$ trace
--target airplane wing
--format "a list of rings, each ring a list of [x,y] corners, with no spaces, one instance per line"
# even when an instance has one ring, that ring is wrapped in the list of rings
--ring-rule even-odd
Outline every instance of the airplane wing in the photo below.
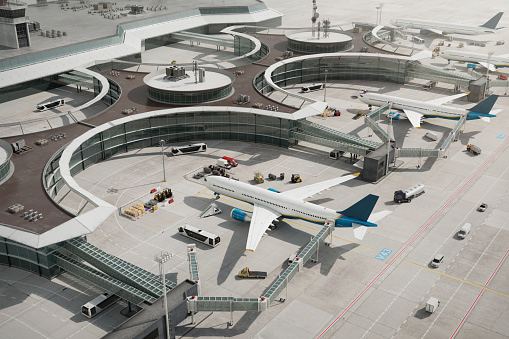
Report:
[[[468,95],[469,92],[465,92],[460,94],[449,96],[441,98],[428,101],[426,102],[429,103],[434,104],[441,105],[445,103],[449,102],[462,97]]]
[[[440,35],[444,35],[444,32],[440,30],[431,28],[427,28],[425,29],[429,31]]]
[[[254,206],[253,213],[251,221],[246,245],[246,249],[250,251],[254,252],[256,248],[262,237],[267,229],[275,219],[281,216],[281,214],[267,207],[255,203]]]
[[[492,64],[488,64],[487,62],[479,62],[479,64],[480,64],[484,67],[489,69],[489,70],[493,72],[497,71],[497,70],[496,66]]]
[[[349,175],[332,179],[317,183],[293,189],[279,193],[286,196],[290,196],[302,200],[320,192],[328,188],[342,183],[352,179],[356,178],[358,174]]]
[[[404,109],[404,112],[406,116],[411,123],[415,128],[420,128],[420,123],[422,116],[422,114],[412,110]]]

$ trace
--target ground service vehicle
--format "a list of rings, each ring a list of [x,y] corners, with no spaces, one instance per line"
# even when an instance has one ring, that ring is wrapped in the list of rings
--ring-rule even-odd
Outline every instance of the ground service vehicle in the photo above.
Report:
[[[437,298],[431,297],[430,297],[426,304],[425,309],[426,311],[430,313],[434,313],[437,309],[440,304],[440,302]]]
[[[180,234],[189,238],[193,239],[209,246],[213,247],[217,246],[220,242],[220,237],[216,235],[187,224],[185,224],[184,227],[179,227],[178,230]]]
[[[467,147],[467,151],[468,151],[474,154],[475,155],[480,155],[481,153],[481,149],[479,147],[472,144],[468,144]]]
[[[302,182],[302,179],[300,175],[298,174],[292,174],[291,181],[293,183],[297,183]]]
[[[115,303],[119,298],[117,295],[109,293],[104,293],[82,306],[81,311],[83,315],[89,318],[93,317],[104,310],[108,307]]]
[[[207,147],[205,143],[196,143],[198,144],[194,144],[183,146],[176,146],[171,148],[171,151],[173,155],[180,155],[198,152],[202,152],[206,151]]]
[[[264,182],[264,178],[262,174],[258,171],[254,173],[254,180],[259,183],[263,183]]]
[[[436,134],[432,132],[427,132],[425,135],[425,137],[431,140],[436,141],[438,138],[437,134]]]
[[[340,158],[345,152],[343,151],[337,150],[333,150],[329,153],[329,157],[332,159],[334,159],[336,160]]]
[[[248,267],[246,267],[240,271],[239,272],[239,277],[244,278],[254,278],[265,279],[267,276],[267,272],[257,271],[250,271]]]
[[[58,99],[56,100],[55,100],[37,105],[36,108],[40,111],[45,111],[45,110],[57,107],[64,105],[65,102],[64,99]]]
[[[308,86],[306,86],[302,87],[302,93],[307,93],[309,92],[318,90],[323,89],[325,88],[325,84],[321,83],[323,84],[316,84]]]
[[[488,205],[489,204],[483,203],[478,207],[477,211],[482,212],[483,212],[487,209]]]
[[[231,165],[229,163],[226,159],[220,158],[221,159],[217,159],[217,166],[221,167],[222,168],[231,169]]]
[[[508,80],[508,76],[504,74],[499,74],[498,79],[503,80]]]
[[[229,164],[233,167],[235,167],[239,164],[235,161],[235,159],[230,157],[224,156],[221,158],[227,160]]]
[[[268,176],[269,179],[272,180],[276,180],[277,178],[277,176],[275,174],[271,173],[269,173]]]
[[[404,191],[400,190],[394,192],[394,202],[398,203],[407,202],[411,202],[412,199],[416,197],[425,193],[424,186],[423,184],[417,184],[413,186]]]
[[[438,268],[443,261],[444,259],[444,255],[442,254],[437,254],[431,262],[430,265],[435,268]]]
[[[457,235],[458,238],[460,239],[464,239],[469,232],[470,232],[471,228],[471,224],[469,223],[465,223],[461,228]]]
[[[427,90],[431,90],[432,88],[436,87],[437,82],[433,81],[428,81],[427,83],[423,85],[423,89]]]

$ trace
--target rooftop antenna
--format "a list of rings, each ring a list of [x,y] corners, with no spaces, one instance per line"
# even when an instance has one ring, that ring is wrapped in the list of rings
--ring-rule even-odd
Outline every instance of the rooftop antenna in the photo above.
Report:
[[[317,9],[316,0],[312,0],[313,6],[311,22],[312,20],[312,37],[316,36],[315,35],[315,24],[317,20],[318,16],[319,18],[319,13],[316,12]]]
[[[331,22],[330,21],[329,19],[324,19],[322,25],[323,32],[323,36],[324,38],[328,38],[330,33],[329,31]]]

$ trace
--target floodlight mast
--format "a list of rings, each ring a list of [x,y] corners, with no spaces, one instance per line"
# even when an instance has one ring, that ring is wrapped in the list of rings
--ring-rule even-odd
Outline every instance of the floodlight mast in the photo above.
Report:
[[[315,35],[315,24],[319,15],[316,11],[317,9],[316,0],[312,0],[313,6],[312,11],[312,15],[311,19],[312,23],[312,37],[316,36]]]

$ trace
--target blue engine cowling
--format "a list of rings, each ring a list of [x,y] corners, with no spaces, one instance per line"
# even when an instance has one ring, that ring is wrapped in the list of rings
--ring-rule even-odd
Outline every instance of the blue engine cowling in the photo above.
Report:
[[[243,222],[247,222],[251,221],[251,213],[238,209],[236,209],[236,208],[232,210],[230,215],[232,219],[237,220]]]
[[[268,190],[276,193],[280,193],[280,192],[272,188],[268,188]]]

